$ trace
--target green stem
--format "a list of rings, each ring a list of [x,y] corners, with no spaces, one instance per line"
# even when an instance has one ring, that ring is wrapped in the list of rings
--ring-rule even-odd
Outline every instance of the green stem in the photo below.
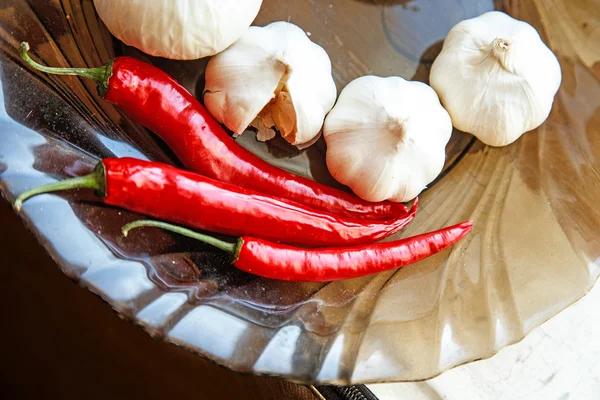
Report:
[[[191,238],[204,242],[234,255],[237,253],[238,244],[226,242],[211,236],[203,234],[178,226],[164,222],[148,220],[139,220],[127,224],[121,228],[124,236],[127,236],[130,230],[141,227],[152,227],[161,228]]]
[[[87,188],[94,189],[96,193],[99,197],[105,197],[105,172],[102,162],[100,162],[92,173],[87,175],[39,186],[28,190],[20,194],[14,202],[14,206],[17,211],[20,211],[23,202],[29,198],[36,195],[45,193],[72,189],[81,188]]]
[[[76,75],[92,79],[98,83],[98,92],[103,97],[108,89],[108,81],[112,74],[112,70],[113,60],[101,67],[91,68],[61,68],[44,66],[32,60],[28,53],[30,47],[27,42],[21,42],[19,51],[22,59],[33,68],[40,71],[52,74],[63,75]]]

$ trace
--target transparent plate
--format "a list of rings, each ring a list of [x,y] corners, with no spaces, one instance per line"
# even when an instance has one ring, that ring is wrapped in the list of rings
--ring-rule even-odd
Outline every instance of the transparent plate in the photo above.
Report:
[[[156,335],[210,358],[234,370],[282,376],[297,381],[341,384],[425,379],[459,364],[491,356],[501,348],[522,339],[529,331],[584,295],[600,276],[600,38],[598,4],[590,1],[442,0],[292,2],[284,0],[266,0],[255,24],[262,25],[275,20],[288,20],[299,25],[330,53],[337,90],[359,75],[371,74],[427,81],[429,69],[449,29],[459,21],[496,8],[533,24],[560,59],[564,79],[549,119],[540,127],[506,148],[491,148],[456,130],[449,145],[445,170],[421,197],[422,208],[415,221],[400,235],[412,235],[469,219],[476,221],[472,233],[457,246],[412,266],[395,271],[327,284],[290,283],[261,279],[234,270],[225,254],[187,239],[152,229],[138,230],[125,240],[119,228],[140,215],[102,205],[87,191],[38,196],[25,203],[21,216],[65,273],[104,298],[115,309]],[[22,39],[30,42],[34,59],[53,66],[97,66],[124,52],[150,62],[167,71],[199,97],[206,60],[179,62],[149,57],[114,40],[96,16],[92,1],[35,1],[5,0],[0,7],[1,56],[0,61],[0,189],[8,201],[32,186],[86,173],[102,156],[130,156],[178,164],[166,147],[153,135],[96,95],[95,83],[77,78],[51,76],[31,71],[18,59],[17,48]],[[238,138],[238,143],[278,166],[335,186],[325,167],[323,142],[301,152],[277,140],[262,145],[250,131]]]

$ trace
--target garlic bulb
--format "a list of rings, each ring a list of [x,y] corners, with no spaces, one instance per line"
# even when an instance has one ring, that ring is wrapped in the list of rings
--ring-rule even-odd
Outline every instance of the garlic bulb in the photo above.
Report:
[[[272,128],[276,127],[287,141],[295,145],[305,145],[312,142],[320,133],[325,116],[334,105],[337,92],[331,73],[331,62],[323,48],[312,42],[301,28],[286,22],[275,22],[263,27],[250,27],[240,39],[225,51],[210,59],[205,76],[204,104],[213,116],[236,134],[241,134],[251,124],[259,129],[258,139],[268,140],[274,136]]]
[[[147,0],[94,0],[95,7],[100,18],[113,35],[125,43],[151,55],[181,60],[201,58],[215,54],[225,49],[238,39],[247,30],[259,11],[262,0]]]
[[[424,83],[407,81],[398,77],[386,77],[364,76],[353,81],[343,89],[335,106],[326,118],[323,133],[327,146],[326,158],[328,169],[336,180],[350,187],[357,195],[365,200],[376,202],[388,199],[393,201],[402,202],[415,198],[442,170],[445,159],[445,147],[451,137],[452,125],[450,117],[441,105],[435,91]]]
[[[561,71],[557,58],[543,42],[535,29],[527,23],[514,19],[501,12],[489,12],[478,17],[461,22],[452,28],[445,40],[442,51],[433,64],[430,76],[430,84],[437,92],[449,113],[456,128],[474,135],[487,145],[500,146],[512,143],[524,133],[541,125],[549,115],[555,95],[561,83]]]

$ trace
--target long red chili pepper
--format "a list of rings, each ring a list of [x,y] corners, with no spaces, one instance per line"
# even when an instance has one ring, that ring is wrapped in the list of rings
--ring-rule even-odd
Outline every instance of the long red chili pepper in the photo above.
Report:
[[[129,158],[107,158],[100,162],[91,174],[41,186],[22,193],[15,202],[15,207],[19,209],[23,201],[36,194],[75,188],[93,188],[104,203],[196,228],[235,236],[249,234],[283,242],[307,245],[335,245],[365,243],[373,242],[393,234],[411,221],[417,210],[416,201],[408,214],[390,221],[368,220],[357,220],[335,215],[290,202],[285,202],[278,198],[211,179],[199,174],[179,169],[165,164]]]
[[[167,74],[154,66],[130,57],[118,57],[100,68],[55,68],[43,66],[33,61],[27,54],[29,47],[24,41],[20,49],[21,57],[34,68],[48,73],[68,75],[77,75],[93,79],[98,83],[98,93],[108,101],[120,107],[124,112],[159,136],[188,169],[218,180],[291,200],[298,203],[340,215],[373,219],[391,219],[407,213],[407,209],[403,204],[390,202],[370,203],[353,195],[287,172],[269,164],[237,144],[194,96]]]
[[[155,221],[140,220],[125,225],[122,229],[125,236],[131,229],[147,226],[162,228],[199,240],[231,253],[233,257],[232,264],[239,269],[266,278],[293,281],[329,281],[353,278],[397,268],[416,262],[444,250],[464,237],[472,229],[472,222],[465,222],[428,233],[395,241],[348,247],[306,249],[270,242],[263,239],[251,237],[240,237],[236,243],[225,242],[210,236],[166,223]]]

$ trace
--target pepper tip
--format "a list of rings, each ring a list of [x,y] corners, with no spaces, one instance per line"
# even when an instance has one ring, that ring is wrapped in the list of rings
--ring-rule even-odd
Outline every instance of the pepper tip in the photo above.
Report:
[[[13,204],[14,209],[18,212],[20,212],[22,207],[22,200],[18,199],[17,199]]]
[[[463,222],[459,225],[462,230],[463,230],[465,235],[472,230],[473,225],[473,221],[472,220],[468,220],[464,222]]]

